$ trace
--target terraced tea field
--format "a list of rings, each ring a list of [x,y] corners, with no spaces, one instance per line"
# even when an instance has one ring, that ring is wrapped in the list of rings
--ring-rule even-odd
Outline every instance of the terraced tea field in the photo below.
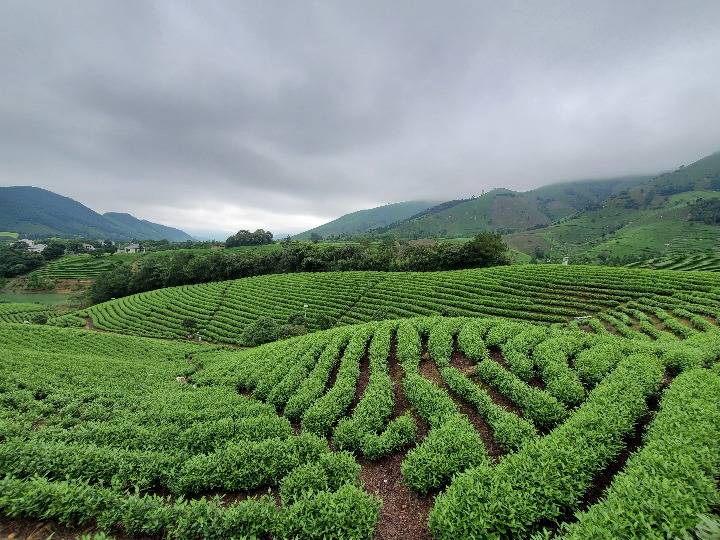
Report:
[[[630,268],[647,268],[673,270],[698,271],[709,271],[716,272],[720,271],[720,254],[694,254],[692,255],[652,259],[627,265]]]
[[[243,351],[46,326],[0,324],[0,516],[11,530],[16,520],[41,520],[50,531],[64,525],[64,532],[99,530],[127,536],[182,538],[528,538],[537,531],[544,538],[666,538],[691,534],[720,501],[716,479],[720,473],[720,332],[714,322],[673,336],[621,338],[606,330],[593,333],[570,327],[539,325],[497,318],[419,317],[342,326]],[[615,317],[643,309],[624,297],[613,306]],[[675,324],[691,329],[692,321],[675,312]]]
[[[48,263],[33,273],[42,277],[54,280],[62,280],[66,279],[79,280],[90,280],[95,278],[102,273],[112,269],[127,261],[138,257],[138,255],[130,254],[121,254],[105,255],[97,258],[87,254],[80,254],[78,255],[67,255]]]
[[[242,344],[242,329],[260,317],[271,317],[282,323],[293,313],[306,313],[311,322],[320,315],[330,316],[338,324],[354,324],[380,318],[395,318],[432,315],[497,316],[543,324],[573,323],[576,317],[596,317],[588,322],[593,329],[623,334],[642,333],[657,338],[650,326],[661,332],[666,330],[665,320],[678,309],[684,309],[694,316],[715,320],[720,314],[720,275],[707,272],[658,271],[592,266],[514,265],[484,269],[441,272],[354,272],[269,275],[222,282],[162,289],[135,295],[100,304],[55,321],[59,324],[83,326],[89,316],[96,328],[123,333],[155,337],[176,338],[184,336],[183,319],[196,319],[202,338],[218,342]]]
[[[58,312],[54,309],[50,308],[46,305],[31,303],[0,303],[0,322],[22,323],[26,321],[30,322],[34,315],[43,315],[49,317],[57,316]]]

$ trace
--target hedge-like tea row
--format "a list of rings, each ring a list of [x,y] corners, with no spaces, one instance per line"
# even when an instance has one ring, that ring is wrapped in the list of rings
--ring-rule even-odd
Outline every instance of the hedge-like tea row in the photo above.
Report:
[[[566,511],[574,509],[594,478],[623,449],[623,439],[646,410],[646,399],[658,391],[663,377],[663,366],[654,356],[636,355],[621,362],[616,370],[594,389],[585,404],[564,423],[544,438],[528,444],[519,452],[505,458],[494,468],[480,466],[456,477],[446,491],[437,498],[429,519],[431,530],[436,538],[461,538],[480,537],[503,538],[527,536],[544,521],[555,520]]]
[[[487,359],[477,364],[476,369],[476,375],[483,381],[496,389],[520,407],[525,418],[533,422],[538,428],[546,430],[552,428],[564,419],[568,413],[564,406],[556,399],[545,391],[530,386],[512,373],[506,370],[495,361]]]
[[[629,459],[623,471],[615,477],[602,500],[584,512],[577,515],[577,522],[567,527],[562,538],[578,540],[589,538],[603,539],[656,537],[662,532],[663,536],[679,538],[696,526],[698,515],[709,513],[713,506],[720,504],[720,493],[717,489],[716,480],[720,472],[720,376],[703,369],[695,369],[683,373],[675,379],[663,396],[659,411],[649,427],[643,447]]]
[[[102,530],[118,530],[129,536],[160,535],[170,539],[191,540],[214,538],[257,538],[270,534],[278,538],[343,538],[364,540],[372,537],[378,517],[380,501],[351,484],[345,484],[335,492],[321,491],[301,498],[292,504],[278,508],[271,497],[253,498],[223,506],[219,500],[213,499],[178,500],[174,501],[153,495],[126,495],[105,487],[91,486],[81,481],[73,480],[52,482],[38,477],[23,480],[8,476],[0,480],[0,511],[9,517],[50,519],[67,526],[85,526],[93,523]]]
[[[106,302],[78,312],[79,317],[90,316],[98,328],[123,333],[156,337],[183,338],[187,334],[182,322],[189,317],[197,321],[199,334],[206,340],[244,344],[243,330],[251,323],[262,317],[270,317],[283,324],[293,314],[306,313],[310,330],[319,315],[328,316],[339,324],[367,322],[383,314],[390,318],[438,315],[498,317],[545,324],[566,323],[574,317],[599,314],[618,332],[640,339],[644,336],[619,315],[624,304],[639,300],[656,309],[688,308],[693,313],[720,315],[712,291],[720,286],[720,275],[711,274],[696,276],[681,272],[651,271],[593,266],[513,265],[504,267],[441,272],[331,272],[265,275],[229,281],[160,289]],[[684,332],[687,326],[670,317],[667,324],[673,326],[673,332]],[[603,322],[594,318],[588,323],[599,332],[606,332]],[[61,318],[57,324],[74,324],[78,319]],[[486,342],[492,346],[502,344],[492,336]],[[689,296],[694,301],[681,300],[679,295]]]

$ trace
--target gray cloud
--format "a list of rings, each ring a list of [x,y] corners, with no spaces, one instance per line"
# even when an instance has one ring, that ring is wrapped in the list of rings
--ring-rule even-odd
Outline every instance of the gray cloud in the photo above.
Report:
[[[426,197],[453,198],[497,186],[526,189],[553,181],[665,170],[720,149],[720,39],[720,3],[707,0],[674,1],[430,2],[196,2],[64,0],[33,2],[8,0],[0,6],[0,185],[35,184],[68,195],[96,209],[124,211],[189,229],[224,229],[263,226],[285,231],[301,229],[348,211],[380,203]]]

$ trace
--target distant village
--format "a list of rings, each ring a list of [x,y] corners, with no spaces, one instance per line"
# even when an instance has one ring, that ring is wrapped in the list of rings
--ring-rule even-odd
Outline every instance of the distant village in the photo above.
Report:
[[[124,253],[128,254],[135,253],[141,253],[145,251],[144,247],[140,244],[135,242],[124,244],[116,244],[111,241],[112,244],[117,246],[116,253]],[[30,239],[22,239],[17,242],[21,242],[27,245],[28,252],[41,253],[46,249],[47,245],[48,244],[38,243]],[[96,251],[97,248],[91,244],[83,243],[82,246],[86,252],[90,253]]]

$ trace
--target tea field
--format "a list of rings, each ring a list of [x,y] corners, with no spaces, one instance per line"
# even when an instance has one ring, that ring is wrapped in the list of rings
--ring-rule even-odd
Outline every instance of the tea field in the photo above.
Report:
[[[635,296],[622,292],[641,283],[618,279],[612,296],[595,296],[601,282],[586,279],[586,296],[566,296],[608,306],[607,317],[574,324],[541,325],[494,317],[418,317],[349,324],[245,350],[49,326],[0,323],[0,517],[6,530],[29,519],[80,533],[98,532],[132,538],[531,538],[680,538],[710,530],[720,499],[716,480],[720,471],[720,335],[716,321],[698,306],[711,306],[716,293],[702,289],[658,292],[662,285],[648,281]],[[318,290],[318,303],[333,293],[343,304],[336,312],[349,323],[354,316],[355,286],[365,295],[388,276],[350,274],[343,286],[301,289],[301,299]],[[681,299],[688,295],[682,308],[654,297]],[[453,283],[457,290],[468,275],[460,272]],[[646,321],[657,333],[639,326]]]
[[[243,345],[243,328],[261,317],[269,317],[283,323],[291,314],[305,314],[310,326],[322,314],[341,326],[379,319],[435,315],[458,316],[494,316],[542,324],[581,324],[587,330],[629,336],[645,335],[654,339],[670,334],[688,334],[715,322],[720,314],[720,274],[710,273],[589,266],[535,265],[514,265],[481,269],[439,272],[334,272],[268,275],[221,282],[161,289],[109,301],[55,320],[54,324],[83,326],[89,318],[97,329],[143,336],[169,338],[185,337],[183,322],[187,317],[197,322],[198,331],[204,340]],[[691,326],[674,324],[677,319],[690,320]]]

